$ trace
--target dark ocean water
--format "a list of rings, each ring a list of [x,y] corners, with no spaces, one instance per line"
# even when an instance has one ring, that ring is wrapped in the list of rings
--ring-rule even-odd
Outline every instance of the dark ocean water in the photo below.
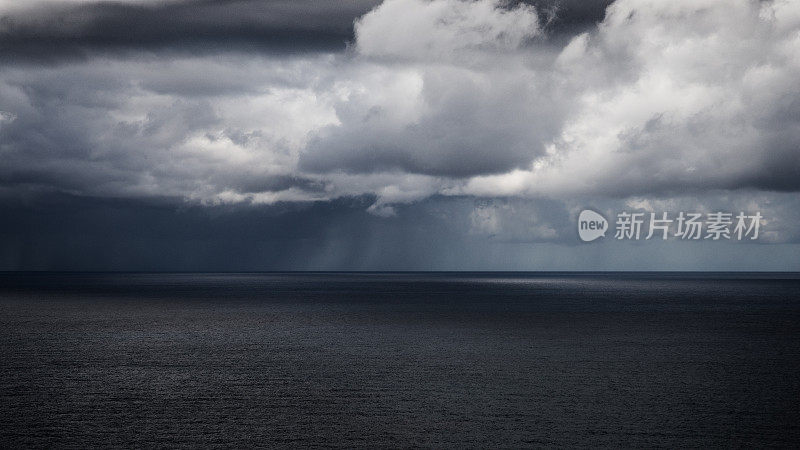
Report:
[[[283,274],[14,274],[0,274],[0,447],[201,447],[218,446],[463,447],[622,446],[627,447],[800,446],[800,276],[789,274],[532,274],[517,273]]]

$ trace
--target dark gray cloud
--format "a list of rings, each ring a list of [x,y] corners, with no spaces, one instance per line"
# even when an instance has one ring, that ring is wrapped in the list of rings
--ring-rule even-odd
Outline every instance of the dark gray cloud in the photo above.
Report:
[[[286,90],[291,98],[297,83],[303,83],[303,75],[293,76],[308,66],[308,62],[289,59],[280,63],[239,58],[215,60],[214,65],[203,59],[129,61],[125,59],[44,67],[37,70],[9,67],[0,70],[0,104],[3,112],[0,121],[0,144],[5,158],[0,167],[0,182],[4,188],[25,191],[57,191],[90,195],[131,196],[184,196],[193,192],[270,192],[294,188],[311,192],[322,190],[320,182],[295,172],[284,160],[289,157],[286,133],[277,135],[272,127],[292,124],[305,110],[289,116],[284,109],[293,101],[280,102],[275,90]],[[231,167],[233,152],[243,153],[235,168]],[[217,148],[216,154],[208,153],[208,146]],[[252,108],[240,111],[250,101]]]
[[[377,0],[316,1],[312,0],[183,0],[152,3],[82,2],[78,3],[34,2],[20,11],[4,14],[0,20],[0,54],[4,58],[49,59],[83,55],[90,50],[163,50],[182,50],[196,52],[210,52],[268,50],[285,52],[326,51],[341,51],[352,37],[353,20],[378,4]]]
[[[540,22],[549,37],[562,38],[567,38],[589,30],[602,21],[605,16],[606,8],[615,0],[530,0],[523,2],[533,5],[538,13]]]

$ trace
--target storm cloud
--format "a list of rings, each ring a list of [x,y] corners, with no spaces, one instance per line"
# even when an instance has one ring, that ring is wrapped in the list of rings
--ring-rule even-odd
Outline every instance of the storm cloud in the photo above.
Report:
[[[378,5],[374,0],[347,0],[332,2],[321,2],[310,0],[238,0],[116,1],[55,1],[9,2],[0,3],[5,13],[0,24],[0,54],[7,58],[43,60],[83,57],[96,51],[159,50],[199,53],[215,53],[229,51],[275,51],[292,53],[314,51],[322,52],[342,50],[351,38],[354,19]]]
[[[571,245],[570,222],[579,206],[615,207],[646,202],[679,208],[721,207],[772,210],[784,218],[773,222],[775,244],[798,240],[790,219],[800,176],[800,4],[790,1],[569,1],[503,2],[498,0],[198,1],[130,1],[0,2],[0,199],[16,208],[27,199],[49,205],[46,198],[93,199],[215,210],[306,205],[314,211],[327,204],[368,216],[371,225],[406,220],[435,203],[460,223],[436,228],[442,236],[461,234],[462,239]]]

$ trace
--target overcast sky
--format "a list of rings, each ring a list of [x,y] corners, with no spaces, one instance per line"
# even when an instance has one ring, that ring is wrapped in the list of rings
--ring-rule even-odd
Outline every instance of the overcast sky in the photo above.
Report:
[[[697,0],[540,1],[450,0],[138,0],[86,1],[0,0],[0,270],[800,270],[800,1]],[[589,244],[577,239],[576,218],[584,207],[599,211],[613,222],[617,212],[760,212],[764,219],[756,241],[614,240],[612,234]]]

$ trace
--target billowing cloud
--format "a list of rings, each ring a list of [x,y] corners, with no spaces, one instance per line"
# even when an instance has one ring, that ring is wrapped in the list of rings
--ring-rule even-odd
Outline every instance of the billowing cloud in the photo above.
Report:
[[[422,0],[388,0],[356,22],[357,48],[360,55],[404,59],[413,61],[420,60],[442,61],[465,58],[468,62],[474,50],[490,51],[494,53],[503,53],[517,49],[540,32],[538,17],[534,8],[523,3],[509,9],[502,8],[502,4],[494,0],[475,1],[449,0],[426,1]]]
[[[501,175],[478,177],[469,181],[462,192],[480,195],[565,195],[594,192],[619,196],[692,190],[749,188],[796,191],[800,186],[800,94],[796,87],[800,74],[800,8],[796,2],[642,2],[618,1],[608,9],[606,17],[595,32],[577,36],[562,50],[552,69],[574,94],[579,106],[562,121],[560,136],[547,143],[547,155],[536,159],[531,167]]]
[[[480,0],[388,0],[371,9],[371,3],[242,2],[211,2],[62,2],[57,4],[4,2],[0,33],[0,52],[10,56],[36,52],[49,63],[9,57],[0,68],[0,185],[5,196],[54,191],[80,195],[143,198],[164,197],[203,204],[314,201],[363,196],[375,199],[369,211],[387,217],[399,215],[398,206],[434,196],[544,198],[567,202],[572,197],[697,196],[709,190],[798,191],[800,181],[800,5],[791,1],[616,1],[595,26],[553,27],[559,14],[572,8],[579,17],[594,17],[571,2],[530,4]],[[315,51],[247,50],[261,41],[298,49],[297,42],[313,42]],[[486,230],[505,213],[475,213],[475,230]],[[556,236],[543,224],[537,233],[543,239]],[[79,51],[81,59],[47,57],[60,56]]]
[[[536,14],[531,7],[523,5],[507,10],[494,2],[465,2],[457,0],[424,1],[390,0],[357,22],[354,63],[362,67],[354,76],[340,82],[338,86],[345,94],[334,106],[340,122],[318,131],[300,158],[301,169],[321,173],[339,170],[347,173],[400,172],[457,178],[490,173],[501,173],[526,165],[544,150],[544,143],[557,132],[563,105],[551,97],[552,79],[539,75],[526,63],[526,58],[547,58],[546,52],[527,45],[541,33]]]

